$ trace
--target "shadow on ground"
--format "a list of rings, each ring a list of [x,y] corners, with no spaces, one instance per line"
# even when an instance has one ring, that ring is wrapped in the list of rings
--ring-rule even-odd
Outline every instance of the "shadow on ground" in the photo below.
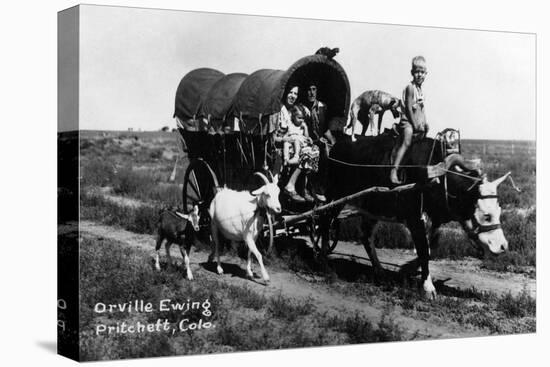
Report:
[[[274,244],[275,250],[271,258],[278,258],[282,267],[287,267],[294,272],[312,273],[326,278],[328,282],[337,279],[347,282],[374,284],[388,291],[399,287],[406,288],[422,288],[419,271],[415,260],[405,264],[398,270],[384,269],[382,273],[376,273],[367,256],[361,257],[352,255],[335,253],[329,256],[328,260],[324,263],[305,239],[285,237],[276,239]],[[461,289],[448,286],[444,284],[451,278],[434,281],[438,294],[461,298],[480,298],[484,293],[473,289]]]

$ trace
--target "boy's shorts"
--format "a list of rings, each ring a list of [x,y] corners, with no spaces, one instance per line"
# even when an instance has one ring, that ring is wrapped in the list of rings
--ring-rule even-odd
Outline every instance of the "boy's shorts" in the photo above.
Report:
[[[414,130],[413,126],[409,121],[405,120],[401,120],[400,122],[396,124],[397,129],[396,130],[400,135],[405,129],[410,127],[413,132],[412,138],[416,141],[416,140],[420,140],[424,138],[426,134],[426,132],[424,129],[420,130]]]

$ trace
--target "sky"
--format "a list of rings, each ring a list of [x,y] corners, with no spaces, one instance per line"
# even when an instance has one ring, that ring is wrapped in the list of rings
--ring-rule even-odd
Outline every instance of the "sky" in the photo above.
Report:
[[[350,81],[352,100],[365,90],[380,89],[400,97],[405,86],[411,79],[410,70],[411,57],[418,55],[426,56],[429,72],[423,87],[426,103],[426,112],[431,134],[449,127],[458,128],[465,139],[510,139],[535,140],[536,102],[536,40],[533,34],[495,32],[314,20],[115,7],[85,5],[81,7],[80,22],[79,98],[80,102],[80,129],[120,130],[157,130],[164,126],[176,126],[173,117],[175,92],[181,78],[192,69],[207,67],[217,69],[226,74],[237,72],[250,73],[263,68],[285,70],[299,58],[313,53],[321,46],[340,47],[340,52],[335,59],[342,65]],[[391,114],[387,112],[383,125],[388,128],[392,121]]]

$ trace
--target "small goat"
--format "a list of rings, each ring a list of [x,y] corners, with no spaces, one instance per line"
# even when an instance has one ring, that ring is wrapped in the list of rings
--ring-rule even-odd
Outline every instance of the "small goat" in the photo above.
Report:
[[[247,276],[253,278],[251,267],[251,253],[253,253],[260,265],[263,279],[268,283],[269,277],[262,262],[262,257],[256,246],[256,240],[265,220],[260,210],[265,210],[277,213],[281,213],[281,206],[279,199],[280,190],[277,184],[277,175],[271,184],[262,173],[256,173],[265,183],[262,187],[252,192],[244,191],[240,192],[225,188],[218,192],[212,200],[209,210],[211,221],[211,232],[214,244],[214,250],[213,254],[216,258],[218,274],[224,274],[220,263],[219,248],[219,234],[230,241],[244,241],[248,248]]]
[[[165,210],[160,213],[158,228],[158,235],[156,243],[156,256],[155,267],[160,272],[159,253],[163,241],[166,240],[165,246],[168,263],[170,266],[172,262],[170,254],[170,246],[174,243],[178,244],[185,263],[188,279],[192,281],[193,277],[190,267],[189,260],[189,255],[192,243],[195,237],[195,232],[200,231],[199,222],[200,218],[199,209],[196,204],[188,215],[180,213],[176,211]]]

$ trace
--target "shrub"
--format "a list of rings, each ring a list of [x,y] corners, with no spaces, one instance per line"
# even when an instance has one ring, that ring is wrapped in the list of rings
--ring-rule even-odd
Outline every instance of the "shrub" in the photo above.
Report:
[[[528,291],[525,288],[518,296],[514,296],[510,293],[503,296],[498,300],[496,309],[502,312],[508,317],[512,317],[516,318],[536,315],[536,300],[529,295]]]
[[[152,234],[156,231],[158,220],[158,214],[161,209],[161,205],[149,206],[140,206],[139,208],[127,206],[121,206],[96,194],[81,193],[81,214],[83,219],[89,219],[96,220],[107,225],[117,225],[134,232]]]
[[[431,258],[449,258],[453,260],[461,259],[467,256],[479,256],[479,251],[470,241],[467,236],[459,226],[455,224],[451,224],[441,228],[438,234],[437,242],[431,253]]]
[[[270,299],[268,306],[268,310],[272,316],[277,318],[284,319],[290,321],[294,321],[299,317],[307,315],[311,313],[315,310],[315,306],[313,300],[309,298],[302,302],[297,302],[291,299],[285,297],[280,293],[274,297]]]
[[[349,342],[353,344],[372,342],[395,341],[406,340],[403,331],[389,315],[387,310],[382,316],[376,328],[367,318],[357,313],[355,315],[344,318],[336,317],[331,318],[326,322],[326,326],[344,333],[348,336]]]
[[[406,228],[403,224],[383,222],[378,222],[373,230],[372,240],[375,246],[381,248],[412,248],[413,246],[409,231]]]
[[[156,160],[160,159],[163,155],[164,149],[158,148],[154,149],[152,149],[149,154],[150,158],[154,160]]]
[[[130,166],[125,166],[120,169],[116,175],[113,186],[115,193],[124,195],[142,197],[148,195],[158,183],[158,179],[151,175],[150,173],[137,171],[133,170]]]
[[[112,184],[115,174],[114,166],[110,163],[104,160],[95,158],[82,165],[82,186],[107,186]]]

